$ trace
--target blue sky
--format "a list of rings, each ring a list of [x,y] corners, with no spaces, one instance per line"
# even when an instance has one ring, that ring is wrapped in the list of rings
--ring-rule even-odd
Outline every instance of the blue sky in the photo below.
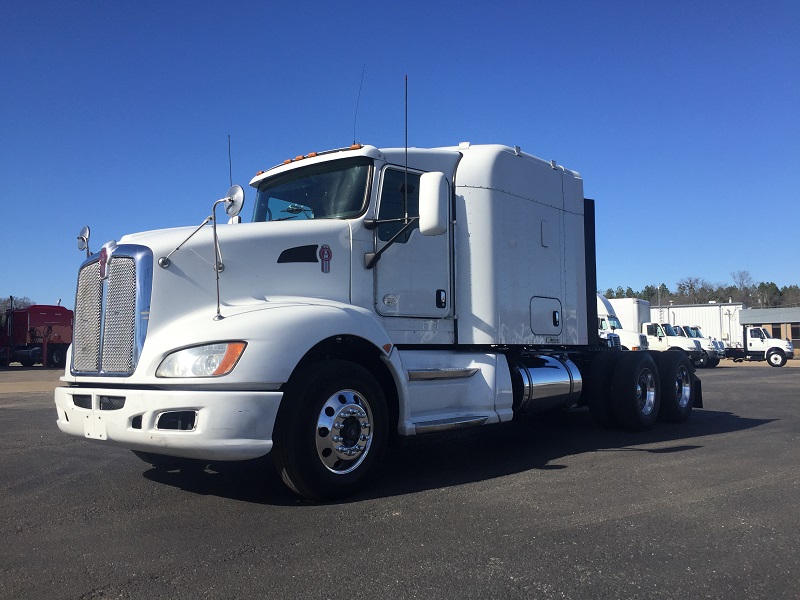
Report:
[[[362,142],[380,146],[402,146],[404,138],[404,76],[409,75],[409,145],[423,147],[470,143],[504,143],[581,172],[587,196],[598,200],[598,288],[668,284],[692,275],[716,283],[732,283],[732,271],[748,270],[755,281],[773,281],[779,286],[800,283],[800,3],[795,0],[762,2],[412,2],[398,3],[332,2],[82,1],[0,0],[0,196],[4,209],[0,295],[27,296],[40,303],[74,304],[75,276],[82,257],[74,245],[81,225],[91,225],[93,249],[128,232],[200,223],[229,186],[227,135],[231,135],[233,180],[245,186],[256,172],[299,154]],[[244,212],[248,216],[254,195],[251,188]]]

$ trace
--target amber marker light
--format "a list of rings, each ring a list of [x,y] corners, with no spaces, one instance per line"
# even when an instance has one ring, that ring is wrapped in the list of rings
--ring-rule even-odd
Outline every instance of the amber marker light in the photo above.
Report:
[[[213,376],[218,376],[225,375],[231,371],[232,371],[242,354],[247,344],[243,342],[232,342],[229,343],[226,351],[216,370],[214,371]]]

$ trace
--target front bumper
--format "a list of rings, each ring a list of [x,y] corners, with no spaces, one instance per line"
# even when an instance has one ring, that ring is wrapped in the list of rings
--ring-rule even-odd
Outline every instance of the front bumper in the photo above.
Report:
[[[60,387],[55,390],[58,428],[67,434],[134,450],[180,457],[225,461],[253,459],[269,453],[272,448],[273,427],[282,396],[282,392],[241,391],[113,389],[73,387]],[[190,416],[181,422],[180,416]]]

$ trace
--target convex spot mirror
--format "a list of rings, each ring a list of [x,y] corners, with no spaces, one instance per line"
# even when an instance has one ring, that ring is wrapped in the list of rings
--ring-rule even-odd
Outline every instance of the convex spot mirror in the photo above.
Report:
[[[227,215],[231,217],[235,217],[239,215],[244,205],[245,193],[242,187],[238,185],[234,185],[227,192],[225,200],[225,210]]]
[[[79,251],[83,251],[88,249],[88,245],[90,234],[90,228],[87,226],[83,226],[80,231],[77,238],[78,248]]]
[[[449,195],[449,187],[447,179],[443,173],[439,172],[423,173],[420,178],[419,203],[419,229],[421,234],[427,236],[437,236],[446,233]]]

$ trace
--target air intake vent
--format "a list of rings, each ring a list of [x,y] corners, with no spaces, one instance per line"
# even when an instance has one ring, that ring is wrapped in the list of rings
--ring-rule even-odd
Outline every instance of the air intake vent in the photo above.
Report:
[[[125,404],[125,397],[119,396],[99,396],[99,402],[100,410],[118,410],[123,408]]]
[[[77,407],[85,409],[92,409],[92,395],[76,395],[78,394],[72,396],[73,404]]]

